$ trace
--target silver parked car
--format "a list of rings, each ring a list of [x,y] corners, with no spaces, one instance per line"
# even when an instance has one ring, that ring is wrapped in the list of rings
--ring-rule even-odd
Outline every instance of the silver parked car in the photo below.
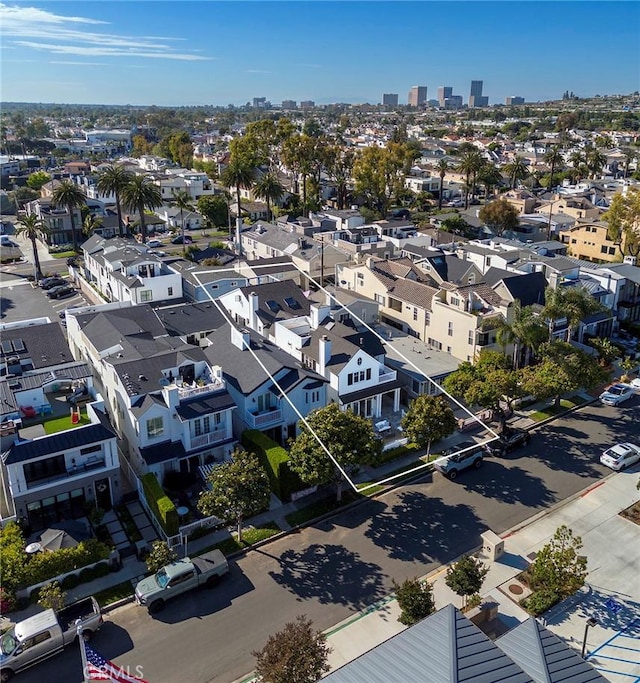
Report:
[[[634,388],[628,385],[619,383],[613,385],[603,392],[599,397],[600,401],[605,405],[616,406],[634,396],[635,392]]]

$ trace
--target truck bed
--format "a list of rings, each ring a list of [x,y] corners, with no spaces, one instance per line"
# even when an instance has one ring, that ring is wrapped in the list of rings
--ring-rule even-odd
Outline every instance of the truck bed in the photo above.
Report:
[[[77,619],[85,619],[91,616],[100,614],[100,608],[96,600],[92,596],[77,601],[57,612],[57,616],[61,627],[64,632],[70,629],[75,629],[75,623]]]
[[[214,550],[201,556],[193,557],[192,561],[197,571],[200,575],[214,572],[221,576],[221,575],[228,573],[228,562],[220,550]]]

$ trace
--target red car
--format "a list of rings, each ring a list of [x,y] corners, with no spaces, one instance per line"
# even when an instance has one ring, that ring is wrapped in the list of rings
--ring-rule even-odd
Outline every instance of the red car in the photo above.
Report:
[[[32,406],[20,406],[20,411],[25,418],[35,418],[37,415],[35,408]]]

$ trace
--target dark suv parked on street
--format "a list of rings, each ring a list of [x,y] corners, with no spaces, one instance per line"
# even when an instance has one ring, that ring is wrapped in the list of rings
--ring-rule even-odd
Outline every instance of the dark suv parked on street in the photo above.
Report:
[[[486,444],[485,449],[489,455],[498,456],[503,456],[512,451],[522,446],[526,446],[529,442],[531,435],[528,431],[517,428],[507,428],[501,433],[499,438]]]

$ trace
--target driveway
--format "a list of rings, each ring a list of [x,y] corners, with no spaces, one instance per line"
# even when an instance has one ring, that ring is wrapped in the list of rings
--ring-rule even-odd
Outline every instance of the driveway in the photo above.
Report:
[[[407,485],[297,533],[291,534],[231,562],[231,575],[217,589],[184,596],[154,618],[135,605],[128,605],[111,613],[102,632],[95,638],[95,648],[124,667],[143,666],[143,676],[154,683],[184,680],[193,683],[230,683],[253,669],[252,651],[260,648],[273,633],[300,614],[306,614],[318,629],[326,629],[390,593],[393,579],[400,581],[409,576],[423,575],[480,544],[480,534],[489,527],[498,534],[599,481],[610,472],[597,462],[603,448],[621,440],[637,440],[639,429],[635,415],[639,398],[635,397],[620,409],[590,405],[566,418],[554,421],[536,433],[529,446],[502,459],[488,459],[480,470],[466,472],[453,483],[434,473],[417,483]],[[74,649],[47,663],[48,676],[53,680],[81,681],[79,655]],[[23,675],[23,681],[39,681],[41,672],[36,669]]]

